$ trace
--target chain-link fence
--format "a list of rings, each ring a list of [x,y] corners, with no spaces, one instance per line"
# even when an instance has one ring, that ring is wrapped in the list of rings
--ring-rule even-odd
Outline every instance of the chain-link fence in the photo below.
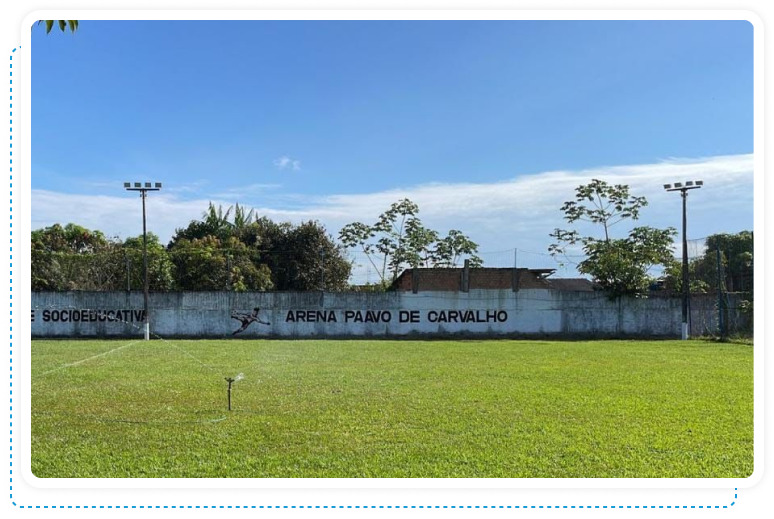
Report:
[[[688,241],[688,267],[690,292],[692,296],[690,300],[691,316],[698,315],[698,296],[704,296],[705,300],[711,302],[714,311],[704,315],[713,315],[712,322],[691,322],[691,329],[694,334],[702,334],[716,336],[751,336],[753,331],[754,277],[753,232],[744,231],[736,234],[718,234],[699,240]]]
[[[514,248],[495,251],[484,251],[475,255],[480,258],[482,267],[491,268],[509,268],[550,269],[556,270],[555,277],[579,277],[576,268],[577,263],[583,260],[584,256],[570,255],[562,258],[562,262],[547,253],[540,253]],[[352,265],[350,283],[355,286],[368,286],[383,283],[390,284],[395,277],[400,274],[402,268],[395,272],[389,268],[389,258],[380,255],[354,251],[349,251],[347,255]],[[462,267],[467,259],[471,259],[471,255],[461,255],[449,265],[444,266]],[[433,266],[423,264],[422,267]]]

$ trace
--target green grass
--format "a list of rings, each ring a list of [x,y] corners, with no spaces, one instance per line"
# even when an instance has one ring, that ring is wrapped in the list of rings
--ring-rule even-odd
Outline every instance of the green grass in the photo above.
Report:
[[[753,469],[753,349],[749,345],[691,341],[364,341],[150,341],[50,341],[32,341],[32,470],[37,477],[735,477],[748,477]],[[232,412],[226,411],[226,376],[245,375],[234,387]],[[68,367],[63,367],[123,346],[118,350]]]

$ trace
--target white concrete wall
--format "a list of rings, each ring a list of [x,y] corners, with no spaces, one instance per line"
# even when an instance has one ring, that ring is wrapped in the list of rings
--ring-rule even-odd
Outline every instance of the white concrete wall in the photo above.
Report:
[[[524,289],[517,292],[506,290],[472,290],[468,293],[455,292],[327,293],[254,292],[248,293],[206,292],[152,293],[150,299],[151,331],[163,337],[306,337],[448,335],[506,336],[511,335],[632,335],[679,336],[682,307],[678,298],[662,298],[610,300],[605,294],[588,292],[562,292],[540,289]],[[32,293],[32,334],[36,337],[123,336],[141,336],[143,298],[141,293],[109,292]],[[231,316],[232,312],[250,315],[254,308],[260,308],[257,318],[270,324],[252,322],[241,334],[232,335],[243,323]],[[334,322],[298,322],[299,312],[308,321],[308,311],[336,317]],[[472,317],[483,322],[443,322],[443,317],[457,311],[457,321]],[[416,322],[401,322],[401,316],[406,317],[412,311]],[[365,322],[377,316],[381,322]],[[711,312],[711,306],[705,305],[704,313]]]

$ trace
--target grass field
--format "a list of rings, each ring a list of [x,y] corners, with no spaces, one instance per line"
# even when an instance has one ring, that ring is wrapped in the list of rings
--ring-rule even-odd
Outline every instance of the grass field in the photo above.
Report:
[[[246,341],[38,341],[32,341],[32,471],[40,477],[746,477],[753,471],[753,351],[750,345],[689,341],[603,341],[581,342],[525,341]],[[234,387],[232,413],[227,411],[225,376],[245,375]]]

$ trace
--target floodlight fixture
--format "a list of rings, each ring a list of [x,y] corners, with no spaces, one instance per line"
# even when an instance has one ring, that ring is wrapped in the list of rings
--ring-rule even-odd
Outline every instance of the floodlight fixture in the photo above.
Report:
[[[160,182],[124,182],[124,188],[131,191],[142,191],[140,192],[149,191],[156,191],[161,189],[162,185]]]
[[[664,184],[664,186],[663,186],[665,190],[667,190],[671,189],[672,185],[670,184]]]

